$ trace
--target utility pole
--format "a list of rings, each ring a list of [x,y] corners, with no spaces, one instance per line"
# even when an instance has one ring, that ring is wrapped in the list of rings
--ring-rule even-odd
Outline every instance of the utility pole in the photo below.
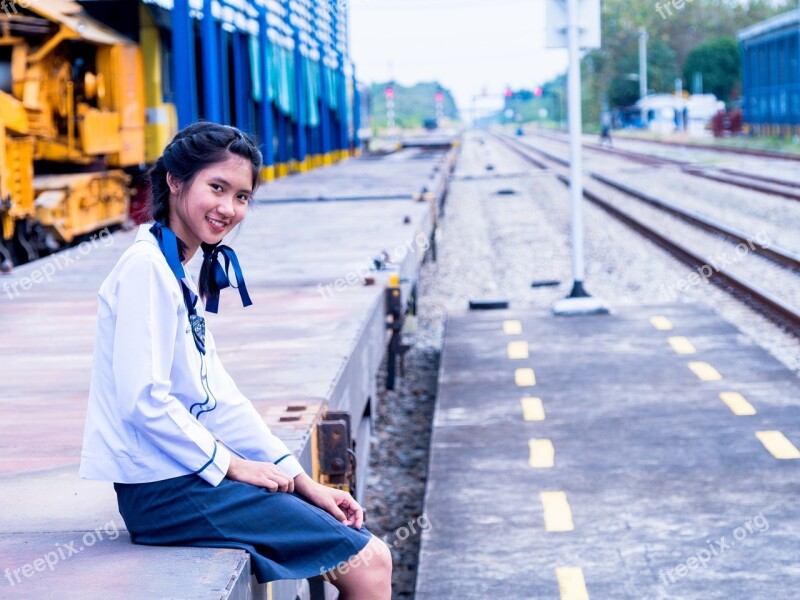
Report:
[[[644,99],[647,95],[648,91],[647,68],[647,45],[648,35],[644,27],[639,29],[639,71],[640,93],[640,99]]]
[[[558,315],[579,315],[603,313],[609,312],[602,301],[589,295],[584,288],[585,271],[584,254],[584,228],[582,212],[583,191],[582,170],[582,119],[580,58],[581,26],[579,20],[579,0],[567,0],[567,45],[569,56],[568,79],[568,116],[570,147],[570,190],[572,221],[571,220],[573,286],[569,296],[555,303],[552,311]]]

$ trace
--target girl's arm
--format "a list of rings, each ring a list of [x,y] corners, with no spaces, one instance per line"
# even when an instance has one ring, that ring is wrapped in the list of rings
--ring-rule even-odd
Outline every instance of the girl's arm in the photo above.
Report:
[[[311,479],[307,474],[303,473],[295,478],[295,490],[310,502],[326,511],[343,524],[360,529],[364,520],[363,510],[353,496],[342,490],[325,486]]]
[[[253,461],[272,463],[292,479],[305,471],[283,441],[272,432],[252,403],[239,389],[225,368],[216,352],[211,331],[206,331],[207,339],[213,342],[207,345],[210,349],[207,357],[209,368],[209,384],[219,404],[217,408],[203,415],[208,428],[229,448],[241,457]]]
[[[292,479],[274,465],[269,463],[241,459],[233,454],[227,476],[231,479],[257,486],[266,488],[273,492],[286,492],[291,493],[295,491],[311,503],[321,508],[345,525],[360,529],[363,523],[363,509],[351,495],[345,491],[325,486],[314,481],[305,473],[301,473]]]
[[[286,492],[291,493],[295,490],[294,480],[278,467],[271,463],[253,461],[240,458],[232,454],[229,468],[227,474],[228,478],[260,487],[266,488],[273,492]]]
[[[122,419],[161,450],[167,457],[155,456],[154,460],[173,460],[200,476],[213,485],[218,485],[228,471],[231,458],[230,452],[200,423],[195,419],[178,399],[171,395],[171,381],[177,332],[185,326],[178,323],[179,307],[184,303],[174,277],[168,270],[159,269],[154,262],[154,257],[142,256],[128,264],[119,281],[117,291],[116,322],[114,328],[112,372],[116,397]]]

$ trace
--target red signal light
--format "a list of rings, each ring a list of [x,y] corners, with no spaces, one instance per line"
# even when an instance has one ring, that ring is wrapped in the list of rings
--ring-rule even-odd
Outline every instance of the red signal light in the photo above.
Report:
[[[513,94],[513,92],[511,88],[509,86],[505,91],[505,97],[507,98],[511,98]]]
[[[387,87],[385,90],[385,94],[386,98],[392,98],[394,95],[394,89],[391,87]]]
[[[444,98],[444,96],[442,92],[437,92],[435,96],[435,100],[438,104],[439,103],[443,102]]]
[[[534,91],[534,95],[537,97],[541,97],[543,93],[543,91],[541,87],[537,87]]]

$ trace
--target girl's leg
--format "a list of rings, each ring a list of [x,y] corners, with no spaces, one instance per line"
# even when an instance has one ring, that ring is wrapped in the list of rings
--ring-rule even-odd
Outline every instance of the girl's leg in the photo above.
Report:
[[[373,536],[364,548],[344,565],[331,571],[324,576],[325,580],[334,585],[340,591],[340,600],[391,600],[392,559],[390,550],[384,542]]]

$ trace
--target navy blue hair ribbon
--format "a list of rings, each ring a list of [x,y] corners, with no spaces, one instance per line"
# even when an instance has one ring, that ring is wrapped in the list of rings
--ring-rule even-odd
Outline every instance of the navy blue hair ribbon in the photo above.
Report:
[[[241,268],[233,248],[223,245],[209,246],[203,243],[204,260],[212,263],[209,276],[213,278],[216,285],[210,287],[206,302],[206,310],[212,313],[218,313],[220,291],[230,286],[238,290],[244,307],[252,305],[252,301],[248,293]],[[232,265],[237,286],[232,286],[228,272]],[[219,257],[221,253],[225,263],[224,267],[220,264]]]

